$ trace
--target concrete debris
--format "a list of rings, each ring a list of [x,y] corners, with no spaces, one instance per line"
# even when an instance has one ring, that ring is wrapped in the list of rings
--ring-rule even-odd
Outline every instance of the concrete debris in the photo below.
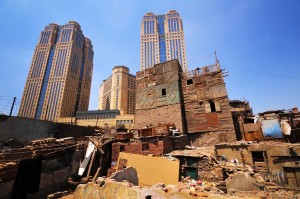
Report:
[[[121,181],[126,180],[131,183],[135,185],[138,185],[138,180],[137,173],[136,169],[135,169],[132,167],[128,167],[123,170],[116,172],[109,178],[114,179],[118,182],[123,182]]]
[[[226,194],[214,187],[208,187],[204,188],[188,183],[180,183],[177,185],[169,185],[159,184],[148,187],[131,186],[131,184],[125,181],[123,182],[117,182],[109,180],[102,186],[93,183],[83,184],[79,185],[73,195],[73,199],[86,199],[90,198],[105,199],[109,198],[120,199],[126,198],[143,199],[148,198],[171,199],[183,199],[206,198],[217,198],[222,199],[229,198],[235,198],[237,199],[246,197],[242,196],[237,196]],[[260,198],[253,195],[246,198]]]
[[[243,172],[239,171],[241,172],[237,172],[232,176],[226,179],[226,182],[227,192],[231,192],[228,190],[233,189],[237,189],[243,191],[244,191],[262,190],[264,185],[260,185],[254,178],[252,178],[249,172]]]

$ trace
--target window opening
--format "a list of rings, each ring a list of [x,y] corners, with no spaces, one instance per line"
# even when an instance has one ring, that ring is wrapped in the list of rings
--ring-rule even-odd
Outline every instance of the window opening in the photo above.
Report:
[[[187,81],[187,85],[189,85],[193,84],[193,79],[188,79]]]
[[[125,147],[126,146],[122,145],[120,147],[120,152],[121,152],[125,151]]]
[[[210,101],[209,104],[210,102],[211,112],[216,112],[216,109],[214,101]]]
[[[144,143],[143,145],[142,143],[142,151],[150,150],[149,149],[149,144],[148,143]]]
[[[252,157],[254,165],[255,163],[256,162],[265,162],[264,157],[264,155],[262,151],[255,151],[257,152],[252,152]]]
[[[162,96],[166,96],[166,89],[164,87],[162,90]]]

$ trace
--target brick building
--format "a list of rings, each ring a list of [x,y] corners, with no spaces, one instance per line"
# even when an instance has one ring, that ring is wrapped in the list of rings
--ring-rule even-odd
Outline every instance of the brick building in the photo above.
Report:
[[[220,142],[226,142],[235,141],[236,139],[229,101],[222,72],[218,61],[217,59],[216,64],[200,68],[184,73],[182,77],[182,88],[184,100],[184,105],[187,124],[187,131],[189,134],[190,141],[195,145],[199,145],[203,146],[216,144]]]
[[[223,77],[223,74],[218,61],[214,65],[202,67],[195,70],[183,73],[180,64],[176,59],[159,64],[157,64],[153,67],[137,73],[137,91],[135,123],[137,128],[143,128],[149,126],[158,126],[159,124],[174,123],[182,133],[187,134],[192,144],[197,145],[213,145],[222,142],[228,142],[236,140],[229,101]]]
[[[185,118],[184,116],[183,99],[181,87],[181,80],[182,68],[177,60],[172,60],[160,64],[156,64],[154,67],[147,69],[143,71],[137,72],[137,83],[136,100],[135,123],[136,128],[142,128],[152,126],[157,126],[160,124],[174,123],[176,127],[182,132],[186,132]]]

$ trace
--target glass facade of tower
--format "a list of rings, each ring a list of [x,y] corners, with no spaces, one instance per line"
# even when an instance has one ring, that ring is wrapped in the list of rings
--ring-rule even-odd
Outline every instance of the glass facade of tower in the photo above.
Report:
[[[164,62],[167,61],[166,58],[166,47],[165,34],[164,23],[165,19],[165,15],[159,15],[157,16],[156,16],[158,24],[158,28],[159,42],[159,48],[160,62]]]
[[[84,111],[88,109],[88,105],[91,85],[91,76],[93,68],[93,48],[89,39],[85,38],[82,33],[80,25],[76,21],[72,21],[62,27],[55,24],[49,24],[41,34],[38,44],[36,47],[31,66],[25,87],[19,111],[19,116],[54,121],[61,117],[68,117],[75,116],[76,110]]]
[[[170,60],[177,59],[181,65],[184,71],[188,71],[185,49],[184,35],[183,30],[182,21],[179,15],[176,11],[172,10],[165,15],[155,15],[152,13],[147,13],[143,18],[141,26],[141,66],[140,70],[144,70],[153,66],[158,63],[164,62]]]

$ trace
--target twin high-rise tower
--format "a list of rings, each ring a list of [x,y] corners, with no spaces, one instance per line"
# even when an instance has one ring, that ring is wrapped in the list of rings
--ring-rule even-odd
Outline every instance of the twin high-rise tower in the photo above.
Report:
[[[177,11],[171,10],[165,15],[155,15],[152,13],[148,13],[144,15],[141,26],[141,45],[140,56],[141,64],[140,69],[141,71],[154,66],[155,64],[164,62],[169,60],[178,59],[184,72],[188,70],[186,55],[184,36],[183,27],[181,18]]]
[[[84,111],[88,109],[93,67],[93,47],[90,40],[83,35],[80,25],[76,21],[71,21],[62,27],[55,24],[49,24],[41,33],[39,41],[36,47],[24,91],[19,111],[19,116],[38,119],[54,121],[61,117],[71,117],[75,115],[76,111]]]
[[[90,92],[93,66],[93,47],[90,40],[84,37],[79,24],[74,21],[70,21],[67,25],[61,26],[54,24],[49,24],[42,32],[38,43],[36,47],[24,91],[19,111],[19,116],[45,120],[55,121],[59,118],[75,116],[76,111],[84,111],[88,110]],[[186,57],[184,35],[181,17],[176,11],[172,10],[165,15],[155,15],[151,12],[144,15],[141,26],[141,66],[140,70],[144,70],[153,66],[158,63],[169,61],[177,58],[184,72],[188,70]],[[108,81],[103,84],[102,90],[107,92],[108,97],[104,99],[104,92],[99,103],[99,109],[121,109],[124,114],[134,114],[135,82],[134,76],[129,74],[129,69],[125,67],[115,67],[116,78],[116,87],[106,90],[104,88],[115,85]],[[124,75],[119,75],[120,70],[129,75],[127,79]],[[126,101],[127,105],[121,104]],[[124,90],[125,94],[121,95]]]

